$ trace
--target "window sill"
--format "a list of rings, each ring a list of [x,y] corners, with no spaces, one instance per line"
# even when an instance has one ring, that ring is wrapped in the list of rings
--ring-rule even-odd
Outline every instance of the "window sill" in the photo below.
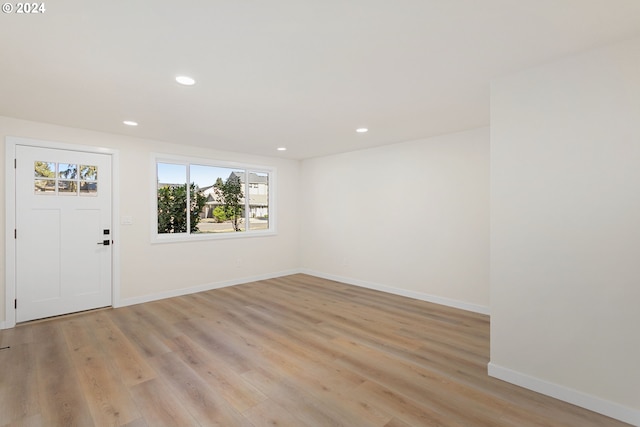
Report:
[[[263,230],[265,231],[241,232],[213,233],[191,234],[172,234],[174,233],[160,235],[156,234],[152,235],[151,243],[154,244],[175,243],[182,242],[207,241],[225,240],[232,239],[241,239],[267,237],[278,235],[275,230]]]

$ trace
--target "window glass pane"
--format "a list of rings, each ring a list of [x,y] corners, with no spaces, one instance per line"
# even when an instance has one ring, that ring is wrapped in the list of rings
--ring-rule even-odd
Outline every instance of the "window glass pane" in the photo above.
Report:
[[[239,171],[235,169],[201,165],[190,165],[190,178],[194,188],[194,194],[192,198],[192,224],[196,225],[193,233],[227,233],[242,229],[243,220],[243,195],[239,175],[244,176],[244,171]]]
[[[165,163],[157,163],[157,202],[158,234],[175,233],[187,233],[187,187],[186,183],[187,179],[187,170],[185,165]]]
[[[34,182],[34,189],[36,194],[55,194],[56,183],[55,179],[36,179]]]
[[[78,168],[76,164],[58,163],[58,177],[61,178],[70,180],[71,179],[77,179],[77,174]]]
[[[58,183],[58,193],[62,195],[76,195],[77,193],[77,181],[63,180],[59,180]]]
[[[80,180],[79,187],[81,196],[96,196],[97,194],[98,185],[97,181],[98,177],[98,167],[94,165],[80,165],[79,170],[79,176]]]
[[[95,181],[97,180],[98,172],[98,167],[96,166],[82,165],[80,167],[80,178],[81,180],[90,181]]]
[[[34,176],[37,178],[41,177],[48,178],[55,178],[56,165],[54,162],[36,161],[34,164]]]
[[[270,216],[269,192],[273,177],[268,169],[248,170],[241,167],[224,167],[207,164],[194,164],[177,158],[174,160],[156,161],[157,237],[168,234],[181,234],[174,240],[183,240],[194,234],[199,235],[198,239],[219,234],[250,234],[257,231],[271,231],[273,226]],[[92,181],[85,172],[86,165],[79,165],[78,173],[80,195],[97,193],[97,181],[93,187]],[[167,236],[157,241],[174,241]]]
[[[246,225],[246,219],[244,215],[244,207],[243,205],[242,212],[242,220],[239,221],[237,231],[238,231],[242,232],[247,230]]]
[[[157,165],[158,187],[169,185],[182,185],[186,184],[186,165],[178,164],[162,163],[158,163]]]
[[[229,177],[226,183],[227,187],[231,188],[232,200],[234,208],[232,210],[235,216],[232,219],[235,231],[246,231],[245,195],[245,184],[246,172],[243,170],[235,170]]]
[[[80,195],[90,195],[94,196],[97,195],[98,183],[94,181],[80,181]]]
[[[269,228],[269,173],[253,172],[249,172],[249,229],[252,230],[265,230]]]

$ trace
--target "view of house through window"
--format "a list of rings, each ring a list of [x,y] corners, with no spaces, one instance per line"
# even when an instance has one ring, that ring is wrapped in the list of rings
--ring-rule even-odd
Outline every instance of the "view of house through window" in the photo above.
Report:
[[[238,168],[219,167],[207,165],[157,162],[157,234],[177,233],[194,234],[248,232],[259,230],[269,230],[269,196],[270,172]]]

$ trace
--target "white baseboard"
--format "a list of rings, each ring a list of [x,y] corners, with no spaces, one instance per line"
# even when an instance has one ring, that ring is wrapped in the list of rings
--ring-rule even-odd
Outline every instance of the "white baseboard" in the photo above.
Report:
[[[205,284],[187,288],[183,288],[135,297],[115,300],[113,306],[115,308],[122,307],[200,292],[247,283],[301,273],[362,287],[443,305],[464,310],[487,315],[489,314],[489,308],[484,306],[477,305],[446,298],[387,286],[355,279],[323,273],[307,269],[293,269],[283,271],[236,279]],[[0,322],[0,330],[7,326],[6,322]]]
[[[500,366],[490,362],[488,365],[488,374],[493,377],[540,393],[607,416],[632,425],[640,427],[640,411],[600,398],[563,386],[534,377]]]
[[[422,293],[398,288],[391,287],[375,283],[334,275],[324,273],[307,269],[301,269],[300,272],[309,275],[353,285],[411,298],[455,308],[486,315],[490,315],[489,307],[464,302],[452,299]]]
[[[216,289],[263,280],[275,278],[289,275],[299,273],[299,270],[295,269],[271,273],[224,281],[209,283],[188,288],[184,288],[129,298],[121,299],[114,304],[114,308],[122,307],[149,302],[180,296]]]
[[[116,308],[148,302],[210,290],[247,283],[275,278],[300,273],[353,285],[434,303],[486,315],[489,315],[489,308],[484,306],[472,304],[452,299],[396,288],[374,283],[320,272],[307,269],[292,269],[273,273],[205,284],[192,287],[179,289],[130,298],[122,299],[113,306]]]

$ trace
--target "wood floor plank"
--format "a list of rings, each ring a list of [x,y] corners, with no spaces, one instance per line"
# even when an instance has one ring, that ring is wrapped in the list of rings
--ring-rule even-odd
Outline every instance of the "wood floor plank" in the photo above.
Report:
[[[627,424],[487,376],[490,317],[302,274],[297,274],[126,307],[94,311],[24,324],[13,329],[0,331],[0,343],[11,348],[0,352],[0,426],[65,426],[120,425],[130,427],[181,426],[327,426],[416,427],[421,426],[464,427],[621,427]]]
[[[35,353],[38,382],[38,393],[42,418],[46,425],[59,426],[91,426],[96,425],[94,421],[78,379],[78,374],[70,359],[68,347],[60,329],[59,322],[54,321],[33,325],[34,340],[39,346]]]
[[[338,415],[334,414],[331,408],[326,408],[304,390],[296,388],[295,384],[286,378],[280,377],[271,372],[258,368],[254,371],[246,372],[242,375],[253,384],[274,402],[301,421],[301,426],[349,426]]]
[[[394,415],[394,417],[411,426],[456,427],[464,427],[472,425],[462,421],[460,419],[451,417],[438,408],[434,408],[430,405],[421,405],[373,381],[367,381],[355,391],[361,398],[370,404],[376,406],[389,413]]]
[[[388,422],[391,417],[362,402],[355,398],[352,392],[364,380],[348,372],[342,371],[338,368],[327,364],[301,360],[287,351],[279,352],[274,349],[263,347],[260,356],[262,360],[261,366],[256,370],[272,380],[279,378],[287,388],[303,390],[310,401],[322,408],[330,408],[324,415],[339,420],[347,425],[381,426]],[[270,394],[266,396],[273,398]]]
[[[49,427],[43,420],[41,414],[35,414],[24,418],[22,418],[13,422],[7,424],[3,424],[3,427]]]
[[[181,322],[178,326],[185,334],[190,336],[194,341],[228,365],[238,373],[246,372],[252,368],[251,362],[242,351],[242,346],[234,345],[234,342],[228,342],[225,338],[224,334],[216,327],[214,322],[206,320]]]
[[[175,398],[183,405],[200,424],[205,425],[236,426],[245,426],[250,427],[251,423],[232,407],[217,391],[213,389],[174,353],[168,353],[156,357],[150,362],[158,370],[169,385]]]
[[[143,418],[139,418],[137,419],[132,421],[121,427],[150,427]]]
[[[173,339],[169,344],[188,366],[192,369],[212,388],[218,391],[237,411],[242,412],[254,406],[267,399],[267,397],[245,380],[242,376],[232,369],[223,361],[205,350],[187,336],[182,335]]]
[[[199,293],[186,295],[179,298],[175,298],[176,301],[175,308],[186,312],[189,317],[189,320],[201,318],[202,319],[212,319],[212,314],[210,308],[202,302],[209,302],[214,295],[208,295],[206,291]],[[172,304],[174,299],[171,299]]]
[[[446,378],[429,371],[415,368],[402,363],[389,363],[390,358],[381,352],[366,347],[351,340],[341,339],[334,340],[334,344],[346,348],[345,356],[336,362],[347,369],[353,370],[371,380],[379,383],[399,394],[404,396],[419,405],[440,411],[444,415],[453,420],[458,420],[469,425],[492,427],[496,425],[492,416],[488,414],[483,406],[468,396],[474,392],[457,384],[448,382]]]
[[[126,385],[130,386],[147,381],[156,377],[155,371],[150,367],[141,353],[136,350],[136,346],[131,341],[135,340],[135,336],[129,336],[113,323],[111,316],[118,316],[118,310],[113,310],[110,315],[102,313],[94,317],[92,324],[93,328],[93,333],[106,357],[117,369],[121,378]]]
[[[181,403],[175,398],[173,393],[168,386],[163,383],[161,379],[155,378],[135,385],[130,388],[131,394],[146,424],[150,427],[173,427],[177,426],[186,427],[195,427],[200,425]]]
[[[267,325],[262,325],[255,322],[251,325],[247,323],[236,324],[220,320],[219,324],[228,341],[239,339],[233,335],[239,335],[243,342],[247,343],[246,354],[252,354],[256,360],[261,360],[261,367],[283,372],[282,375],[292,375],[305,383],[307,388],[329,393],[347,394],[356,387],[364,382],[363,378],[349,371],[342,369],[334,363],[335,357],[327,357],[313,351],[313,347],[308,345],[308,342],[295,340],[290,336],[285,339],[281,336],[272,333]],[[330,344],[329,340],[324,342]]]
[[[281,427],[299,427],[304,426],[304,423],[279,405],[272,401],[266,400],[247,410],[242,414],[256,427],[272,427],[276,426]]]
[[[388,422],[384,427],[412,427],[411,425],[406,423],[402,421],[397,418],[394,418]]]
[[[158,336],[155,330],[149,330],[147,326],[139,314],[141,308],[135,305],[131,307],[125,307],[114,312],[109,312],[110,318],[128,338],[130,343],[132,343],[143,357],[148,358],[163,354],[170,352],[170,350],[164,343],[162,337]]]
[[[175,314],[172,310],[162,309],[166,302],[158,301],[145,304],[140,304],[127,308],[135,322],[135,325],[143,329],[152,337],[156,337],[163,341],[166,339],[170,339],[181,334],[174,326],[173,318]],[[152,352],[155,355],[164,353],[164,347],[162,350]],[[169,317],[165,317],[168,313]]]
[[[0,377],[0,427],[39,414],[40,410],[37,381],[35,353],[32,342],[24,344],[14,344],[10,348],[0,351],[0,366],[2,370]]]
[[[33,334],[31,325],[19,325],[14,328],[1,331],[0,336],[0,348],[10,347],[33,342]]]
[[[94,421],[98,425],[123,426],[141,417],[135,404],[132,400],[127,387],[117,371],[106,357],[94,335],[90,323],[80,318],[73,318],[60,324],[60,326],[68,345],[73,350],[69,353],[78,373],[78,378],[85,396]]]

